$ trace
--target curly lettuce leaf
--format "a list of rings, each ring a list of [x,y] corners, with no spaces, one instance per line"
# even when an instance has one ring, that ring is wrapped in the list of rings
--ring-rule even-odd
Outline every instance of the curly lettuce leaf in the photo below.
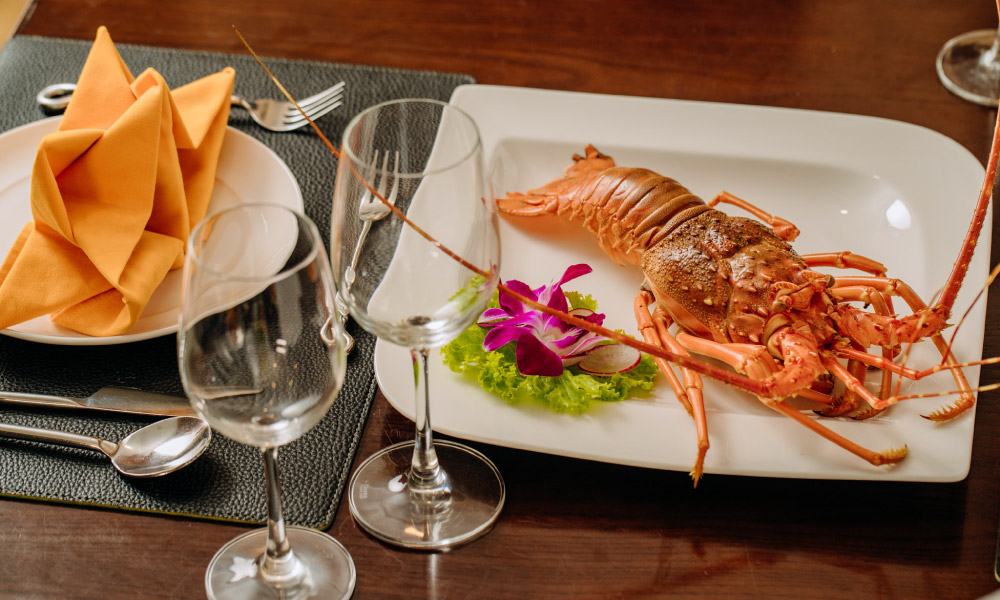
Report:
[[[556,377],[522,375],[518,371],[514,354],[514,345],[510,344],[491,352],[484,351],[482,347],[486,331],[475,323],[441,349],[444,363],[453,371],[474,378],[483,389],[499,396],[509,403],[536,402],[559,413],[581,414],[590,409],[594,402],[614,402],[623,400],[639,392],[652,389],[658,370],[651,357],[644,355],[636,367],[623,373],[597,376],[584,373],[574,366],[569,367]],[[596,310],[597,304],[590,296],[572,292],[565,292],[572,308],[586,308]],[[489,306],[499,306],[496,295]]]
[[[589,295],[585,295],[575,291],[565,291],[564,293],[569,303],[571,309],[584,308],[597,312],[597,302]]]

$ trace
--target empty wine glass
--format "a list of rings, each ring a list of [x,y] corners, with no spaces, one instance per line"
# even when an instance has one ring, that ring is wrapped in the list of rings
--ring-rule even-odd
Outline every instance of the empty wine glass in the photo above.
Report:
[[[435,100],[407,99],[378,104],[357,115],[345,129],[336,183],[331,232],[331,255],[335,277],[352,317],[364,328],[386,341],[411,349],[416,401],[416,440],[389,446],[366,460],[353,475],[348,492],[352,514],[361,527],[385,542],[412,548],[439,549],[470,541],[490,530],[506,498],[503,481],[494,464],[476,450],[454,442],[433,442],[428,381],[429,350],[447,343],[477,319],[497,287],[500,255],[496,209],[483,177],[482,146],[476,124],[460,109]],[[413,225],[406,224],[397,213],[375,221],[369,214],[383,204],[378,196],[393,204]]]
[[[948,41],[939,52],[936,62],[938,76],[947,89],[966,100],[985,106],[997,106],[1000,95],[1000,30],[978,30],[962,34]]]
[[[242,205],[209,216],[191,233],[185,265],[179,342],[179,365],[184,387],[196,412],[227,438],[263,449],[268,526],[239,536],[222,547],[208,566],[205,582],[209,598],[345,598],[351,596],[357,574],[348,550],[327,534],[309,528],[285,527],[277,467],[277,448],[302,436],[325,416],[343,382],[345,357],[341,327],[334,303],[335,294],[328,259],[315,225],[306,216],[278,205]]]

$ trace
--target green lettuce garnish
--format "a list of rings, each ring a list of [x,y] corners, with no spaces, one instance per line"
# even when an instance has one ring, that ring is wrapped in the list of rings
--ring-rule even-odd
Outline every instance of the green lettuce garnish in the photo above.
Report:
[[[575,366],[568,366],[559,376],[522,375],[517,369],[513,343],[490,352],[483,350],[486,329],[474,323],[440,351],[444,362],[452,371],[474,378],[484,390],[499,396],[509,403],[536,402],[559,413],[581,414],[589,410],[594,402],[616,402],[630,397],[637,393],[652,389],[658,370],[651,356],[643,355],[638,365],[627,371],[610,375],[593,375],[585,373]],[[591,296],[571,291],[565,293],[571,309],[584,308],[597,311],[597,304]],[[499,295],[495,294],[488,307],[499,307]]]

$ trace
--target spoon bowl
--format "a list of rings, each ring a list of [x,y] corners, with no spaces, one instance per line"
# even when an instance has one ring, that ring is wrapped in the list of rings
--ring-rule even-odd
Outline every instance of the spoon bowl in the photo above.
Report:
[[[202,418],[182,416],[160,420],[134,431],[117,443],[90,436],[60,431],[41,429],[9,424],[0,424],[0,435],[14,438],[72,446],[100,451],[109,457],[115,469],[124,475],[135,477],[154,477],[173,472],[191,463],[207,449],[211,440],[211,428]]]

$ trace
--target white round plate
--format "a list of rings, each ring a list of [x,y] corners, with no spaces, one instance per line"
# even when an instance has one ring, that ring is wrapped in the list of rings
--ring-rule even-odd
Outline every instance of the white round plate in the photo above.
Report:
[[[303,202],[299,187],[291,171],[271,149],[245,133],[228,127],[220,155],[215,185],[208,209],[209,213],[239,204],[265,202],[284,205],[302,212]],[[32,167],[38,145],[44,136],[56,130],[61,117],[52,117],[16,128],[0,135],[0,248],[6,253],[25,224],[32,220],[29,197]],[[179,307],[182,272],[179,268],[169,273],[157,289],[135,325],[126,334],[104,337],[89,336],[55,325],[46,315],[0,330],[0,334],[36,342],[63,345],[104,345],[134,342],[174,333],[178,330]]]

